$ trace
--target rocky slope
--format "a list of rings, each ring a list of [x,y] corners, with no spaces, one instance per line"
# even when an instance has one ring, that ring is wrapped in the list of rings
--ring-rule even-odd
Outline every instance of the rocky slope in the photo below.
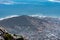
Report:
[[[8,32],[15,34],[19,34],[23,35],[29,39],[30,40],[60,40],[60,19],[56,18],[48,17],[33,17],[24,15],[22,16],[21,16],[10,18],[0,21],[0,25],[3,26],[7,31],[8,29]]]
[[[0,27],[0,40],[26,40],[23,36],[14,34],[9,33],[2,27]]]

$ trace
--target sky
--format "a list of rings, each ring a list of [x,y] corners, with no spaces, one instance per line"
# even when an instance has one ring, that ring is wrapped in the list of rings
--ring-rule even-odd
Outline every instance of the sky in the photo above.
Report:
[[[60,10],[59,12],[60,8],[60,0],[0,0],[0,18],[3,17],[13,15],[40,15],[49,16],[60,17]]]

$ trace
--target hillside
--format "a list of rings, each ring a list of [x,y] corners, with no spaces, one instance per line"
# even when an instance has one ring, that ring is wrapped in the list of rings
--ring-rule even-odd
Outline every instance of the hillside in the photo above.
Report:
[[[49,40],[47,39],[52,40],[60,40],[60,19],[56,18],[48,17],[33,17],[25,15],[20,16],[11,18],[10,18],[3,20],[0,21],[0,25],[4,27],[9,33],[16,34],[20,34],[25,36],[28,37],[29,40]]]

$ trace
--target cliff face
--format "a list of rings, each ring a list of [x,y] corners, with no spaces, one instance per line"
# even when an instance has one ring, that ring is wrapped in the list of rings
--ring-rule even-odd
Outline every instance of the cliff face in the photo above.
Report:
[[[0,27],[0,40],[4,40],[3,35],[4,32],[2,30],[4,30],[4,28]],[[3,29],[1,30],[1,29]]]
[[[4,27],[7,31],[11,33],[20,34],[26,37],[30,40],[49,40],[47,39],[52,40],[58,40],[60,38],[59,34],[60,36],[60,19],[56,18],[48,17],[39,17],[41,18],[37,17],[33,17],[24,15],[23,16],[15,17],[7,19],[0,21],[0,25]]]
[[[17,35],[15,34],[11,34],[6,31],[3,27],[0,27],[0,40],[26,40],[22,37],[24,36]]]

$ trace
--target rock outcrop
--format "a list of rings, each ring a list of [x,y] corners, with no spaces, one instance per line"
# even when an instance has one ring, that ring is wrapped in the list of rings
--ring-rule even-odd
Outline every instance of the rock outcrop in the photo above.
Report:
[[[2,27],[0,27],[0,40],[26,40],[22,37],[24,36],[21,36],[14,34],[9,33]]]

